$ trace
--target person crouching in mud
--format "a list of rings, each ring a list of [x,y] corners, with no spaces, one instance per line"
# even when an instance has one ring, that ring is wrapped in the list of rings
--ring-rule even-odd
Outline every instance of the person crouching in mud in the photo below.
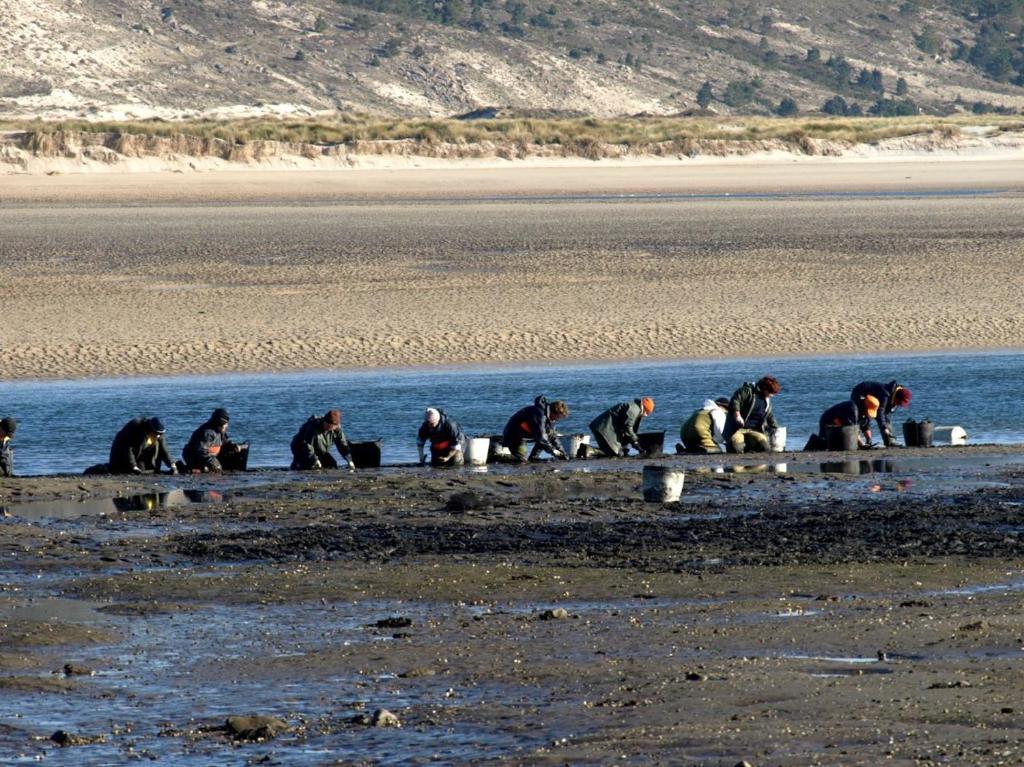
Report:
[[[653,398],[644,397],[625,402],[619,403],[606,410],[592,421],[589,427],[596,440],[597,446],[606,457],[624,457],[628,455],[628,448],[633,447],[642,454],[637,434],[642,420],[653,412],[655,404]]]
[[[131,419],[117,434],[111,446],[109,458],[109,471],[113,474],[150,473],[159,471],[161,464],[166,464],[172,474],[178,474],[177,468],[171,459],[165,441],[165,426],[159,417]]]
[[[870,421],[872,417],[876,418],[884,445],[890,447],[896,444],[891,425],[891,414],[896,407],[908,407],[912,399],[911,391],[894,381],[884,384],[874,381],[864,381],[853,388],[850,399],[857,405],[863,437],[869,445],[872,440]],[[874,397],[878,403],[875,415],[868,415],[867,397]]]
[[[352,459],[350,445],[341,427],[341,411],[333,408],[322,417],[313,415],[302,425],[291,441],[291,450],[294,457],[290,468],[294,470],[332,469],[338,467],[338,463],[330,453],[330,449],[333,444],[346,461],[350,470],[355,470],[355,465]]]
[[[543,395],[536,397],[533,405],[518,410],[508,421],[503,431],[502,444],[510,450],[514,459],[521,463],[538,460],[543,450],[561,460],[569,460],[558,438],[553,424],[569,416],[569,409],[565,401],[555,400],[549,404]],[[526,443],[533,440],[534,445],[528,456]]]
[[[764,376],[755,383],[747,382],[734,392],[730,400],[725,434],[727,449],[729,453],[760,452],[768,452],[770,448],[769,434],[778,428],[770,399],[781,391],[779,383],[774,377]]]
[[[430,465],[436,467],[460,466],[464,464],[464,455],[463,451],[464,435],[459,424],[442,410],[435,408],[426,408],[424,421],[417,432],[417,448],[420,465],[426,465],[425,444],[430,441]]]
[[[819,419],[819,426],[818,437],[822,445],[827,447],[830,430],[855,425],[859,427],[858,443],[860,447],[871,447],[870,438],[870,430],[867,426],[869,418],[874,418],[877,414],[879,403],[875,397],[868,395],[860,405],[850,400],[835,404],[826,410]],[[861,408],[864,408],[864,415],[861,414]]]
[[[726,411],[729,405],[729,399],[721,397],[715,400],[705,399],[701,408],[693,412],[681,428],[680,433],[681,443],[677,448],[681,447],[683,453],[712,454],[724,452]]]
[[[182,452],[183,461],[188,471],[199,473],[221,473],[223,469],[219,456],[224,452],[231,452],[233,444],[227,434],[229,419],[228,411],[223,408],[217,408],[213,412],[209,420],[194,431]]]
[[[11,446],[11,442],[17,427],[17,422],[14,418],[6,417],[0,420],[0,476],[9,477],[13,477],[13,450]]]

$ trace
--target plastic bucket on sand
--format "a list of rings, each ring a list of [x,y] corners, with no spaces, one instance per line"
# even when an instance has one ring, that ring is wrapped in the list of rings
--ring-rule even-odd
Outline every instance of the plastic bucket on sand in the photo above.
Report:
[[[663,503],[673,503],[679,501],[684,483],[685,474],[684,470],[655,465],[645,465],[643,469],[643,497],[646,502]]]
[[[570,435],[562,435],[561,441],[568,457],[573,458],[577,457],[581,446],[590,444],[591,435],[587,434],[574,434]]]
[[[935,443],[946,444],[954,446],[962,445],[966,445],[968,436],[965,430],[960,426],[936,426],[934,430],[934,439]]]
[[[467,447],[466,456],[468,463],[472,465],[486,465],[489,453],[491,441],[490,437],[469,438]]]
[[[770,446],[772,451],[777,452],[782,452],[785,450],[787,438],[787,427],[779,426],[770,434]]]

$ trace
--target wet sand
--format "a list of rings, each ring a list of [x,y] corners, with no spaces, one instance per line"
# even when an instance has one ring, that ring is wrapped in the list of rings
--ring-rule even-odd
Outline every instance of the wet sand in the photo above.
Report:
[[[0,277],[7,291],[0,340],[0,376],[6,379],[467,363],[797,354],[1024,346],[1019,292],[1023,162],[821,162],[679,167],[389,171],[15,177],[0,179]],[[767,194],[781,197],[728,199],[726,195]]]
[[[749,456],[716,474],[714,458],[672,457],[661,461],[688,469],[683,503],[663,506],[641,502],[639,459],[439,472],[409,468],[318,475],[266,472],[224,478],[42,478],[0,481],[5,504],[0,650],[0,693],[20,715],[0,717],[0,753],[59,756],[47,739],[56,725],[90,742],[68,753],[77,765],[105,764],[129,751],[183,764],[269,758],[278,764],[412,762],[546,764],[671,763],[734,764],[1013,764],[1021,760],[1024,556],[1019,519],[1024,497],[1024,448],[977,447],[819,455],[779,454],[766,465]],[[195,490],[198,502],[49,521],[8,502],[16,489],[22,501],[127,496],[158,490]],[[280,717],[288,729],[266,743],[234,744],[221,728],[227,715],[253,713]],[[368,728],[355,719],[383,707],[400,717],[401,729]],[[818,472],[819,458],[835,470],[845,462],[851,474]]]

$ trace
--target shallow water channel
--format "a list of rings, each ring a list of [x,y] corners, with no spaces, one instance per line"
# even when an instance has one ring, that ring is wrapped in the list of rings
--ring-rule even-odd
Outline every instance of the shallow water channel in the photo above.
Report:
[[[112,436],[131,416],[160,415],[168,425],[168,444],[175,459],[189,435],[218,406],[231,410],[233,438],[251,443],[250,467],[288,466],[290,437],[309,415],[340,406],[347,436],[354,441],[382,439],[385,464],[415,460],[415,434],[426,406],[439,406],[460,422],[468,436],[500,433],[508,416],[540,394],[568,401],[572,414],[559,428],[565,433],[586,433],[590,420],[614,402],[652,395],[658,405],[643,429],[666,432],[666,451],[671,452],[682,423],[705,397],[728,396],[743,382],[771,373],[781,381],[784,392],[773,401],[780,423],[788,427],[790,450],[802,447],[824,409],[848,397],[853,385],[863,380],[899,380],[915,392],[911,409],[895,411],[896,434],[905,417],[929,418],[938,425],[963,425],[971,443],[1024,443],[1024,424],[1013,399],[1024,373],[1024,352],[968,353],[737,359],[577,365],[462,367],[440,369],[300,372],[296,373],[0,383],[0,414],[16,416],[20,422],[15,444],[18,474],[78,473],[90,465],[106,461]]]

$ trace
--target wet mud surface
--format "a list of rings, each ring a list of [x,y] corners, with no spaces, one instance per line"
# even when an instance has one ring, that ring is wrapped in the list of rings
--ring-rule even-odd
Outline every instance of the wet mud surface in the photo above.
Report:
[[[672,456],[657,462],[687,469],[680,504],[643,503],[640,461],[579,462],[436,472],[410,467],[313,475],[270,471],[218,478],[39,478],[0,481],[0,710],[0,762],[98,765],[153,759],[165,764],[738,764],[1019,764],[1024,757],[1024,608],[1024,448],[977,447],[861,454],[780,454],[768,462]]]

